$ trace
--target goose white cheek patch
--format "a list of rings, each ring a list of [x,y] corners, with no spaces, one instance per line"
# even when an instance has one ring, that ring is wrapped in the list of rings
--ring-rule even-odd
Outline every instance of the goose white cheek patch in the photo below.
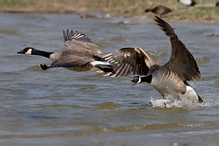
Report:
[[[141,77],[139,77],[139,81],[136,83],[140,84],[141,82]]]
[[[31,55],[32,53],[32,49],[30,49],[24,54]]]

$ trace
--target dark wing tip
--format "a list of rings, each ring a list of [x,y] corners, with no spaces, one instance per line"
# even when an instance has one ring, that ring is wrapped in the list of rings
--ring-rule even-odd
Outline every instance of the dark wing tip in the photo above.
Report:
[[[63,30],[63,34],[64,40],[65,42],[70,40],[70,41],[74,39],[75,40],[87,42],[91,42],[90,38],[87,37],[84,33],[76,31],[71,30],[69,33],[69,29],[65,30],[67,31]]]
[[[158,23],[157,24],[160,28],[161,29],[165,32],[165,34],[171,38],[177,37],[177,36],[174,32],[174,28],[173,28],[165,21],[159,17],[157,16],[155,16],[154,21]]]

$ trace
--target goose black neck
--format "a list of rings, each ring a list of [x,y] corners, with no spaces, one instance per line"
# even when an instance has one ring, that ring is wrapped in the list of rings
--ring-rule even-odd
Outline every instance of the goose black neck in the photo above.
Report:
[[[144,82],[151,83],[152,79],[152,75],[148,75],[150,76],[141,77],[141,82]]]
[[[49,58],[50,58],[50,55],[54,52],[48,52],[34,49],[32,51],[32,55],[36,55],[43,56]]]

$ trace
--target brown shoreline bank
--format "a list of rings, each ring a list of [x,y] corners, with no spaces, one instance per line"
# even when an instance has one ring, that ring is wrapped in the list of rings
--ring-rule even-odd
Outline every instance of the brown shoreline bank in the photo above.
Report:
[[[153,18],[154,14],[150,13],[145,14],[144,12],[145,8],[151,8],[157,5],[163,4],[167,6],[174,11],[165,16],[166,21],[183,22],[206,23],[219,23],[219,7],[215,7],[215,0],[196,0],[198,4],[193,7],[187,7],[180,5],[177,1],[173,2],[173,0],[167,0],[164,4],[163,0],[158,0],[154,2],[147,0],[139,0],[135,1],[134,6],[132,0],[123,0],[119,1],[113,0],[82,0],[79,2],[75,0],[50,0],[46,1],[40,0],[36,1],[32,0],[4,0],[4,2],[0,2],[0,13],[45,13],[68,14],[73,14],[82,15],[83,13],[96,12],[101,12],[108,13],[113,16],[127,16],[129,17],[146,15]]]

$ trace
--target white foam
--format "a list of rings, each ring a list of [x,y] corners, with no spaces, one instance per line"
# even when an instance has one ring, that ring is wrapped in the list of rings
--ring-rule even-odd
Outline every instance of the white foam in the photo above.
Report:
[[[204,102],[202,103],[192,101],[186,98],[185,99],[172,101],[167,99],[157,99],[151,98],[150,101],[152,105],[152,107],[170,108],[179,108],[192,109],[196,109],[202,107],[208,107],[219,106],[219,103],[213,102],[215,101],[208,100],[204,98]]]

